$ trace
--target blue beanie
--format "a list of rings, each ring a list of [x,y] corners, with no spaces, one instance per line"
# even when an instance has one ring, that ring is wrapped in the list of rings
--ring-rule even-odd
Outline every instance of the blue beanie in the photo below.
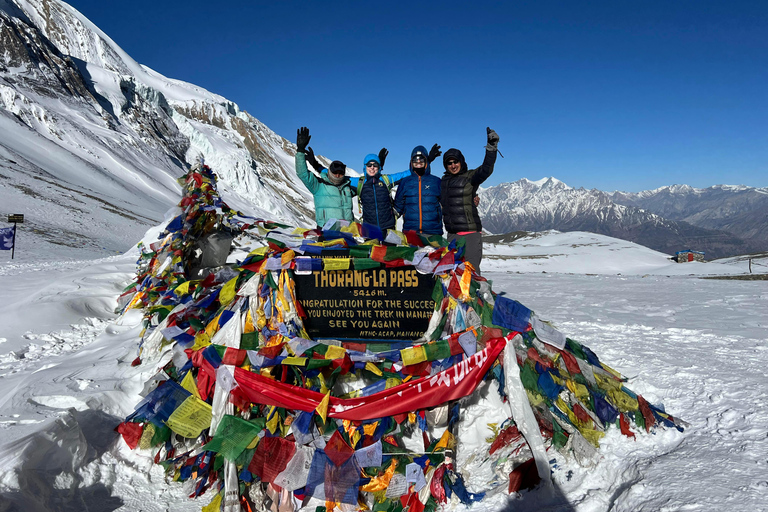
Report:
[[[380,160],[376,154],[367,154],[362,165],[365,167],[368,162],[374,161],[381,166]]]

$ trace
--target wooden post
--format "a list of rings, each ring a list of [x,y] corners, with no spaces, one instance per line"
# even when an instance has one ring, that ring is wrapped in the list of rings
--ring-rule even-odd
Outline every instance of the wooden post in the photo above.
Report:
[[[17,223],[14,223],[14,229],[12,243],[12,259],[14,259],[15,249],[15,241],[16,235]]]

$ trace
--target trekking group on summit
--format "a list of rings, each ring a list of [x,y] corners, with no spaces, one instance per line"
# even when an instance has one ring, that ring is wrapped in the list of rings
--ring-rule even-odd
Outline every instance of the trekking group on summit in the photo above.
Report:
[[[493,173],[499,137],[493,129],[487,127],[487,142],[485,156],[481,167],[469,170],[462,152],[452,147],[443,156],[444,173],[442,178],[432,175],[430,165],[441,153],[439,145],[434,144],[429,152],[422,146],[416,146],[412,151],[409,169],[395,174],[382,174],[388,151],[385,147],[378,154],[368,154],[364,159],[365,174],[359,178],[346,176],[346,165],[339,161],[333,161],[327,169],[318,162],[312,149],[308,144],[311,137],[308,128],[302,127],[297,132],[297,152],[295,158],[297,175],[314,196],[316,223],[320,228],[331,218],[354,221],[352,197],[357,194],[362,213],[363,222],[377,227],[383,231],[395,228],[396,216],[403,216],[403,231],[412,230],[425,235],[443,235],[443,225],[450,241],[463,238],[465,242],[465,258],[478,273],[482,255],[482,226],[477,207],[477,188]],[[398,184],[394,202],[391,197],[391,187]],[[308,162],[319,176],[309,171]]]

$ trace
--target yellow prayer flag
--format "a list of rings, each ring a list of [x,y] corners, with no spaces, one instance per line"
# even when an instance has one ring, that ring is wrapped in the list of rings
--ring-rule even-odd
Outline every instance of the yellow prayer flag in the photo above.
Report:
[[[443,434],[440,440],[434,448],[432,452],[433,453],[442,447],[444,449],[449,448],[453,448],[456,444],[454,436],[450,432],[450,431],[446,429]]]
[[[346,349],[342,347],[333,345],[329,345],[325,355],[325,359],[336,359],[343,358],[346,353]]]
[[[130,309],[137,308],[141,307],[141,301],[144,296],[144,292],[137,292],[132,299],[128,305],[126,309]]]
[[[616,378],[621,379],[622,379],[622,375],[617,371],[611,368],[602,362],[600,363],[603,368],[604,369],[615,376]]]
[[[574,381],[569,379],[566,383],[567,388],[580,400],[585,403],[589,401],[590,395],[588,390],[585,386]]]
[[[351,229],[348,231],[356,237],[362,237],[362,235],[360,231],[360,224],[356,222],[351,224],[350,224],[349,228]]]
[[[324,397],[319,404],[315,410],[315,411],[322,419],[324,423],[326,421],[329,404],[330,394],[330,390]]]
[[[254,326],[250,308],[249,308],[246,315],[246,319],[243,331],[244,334],[255,332],[255,326]]]
[[[368,436],[373,436],[379,424],[379,421],[377,421],[371,424],[367,424],[363,425],[363,430],[365,435]]]
[[[192,282],[190,281],[185,281],[185,282],[176,287],[174,291],[175,294],[180,297],[189,293],[189,289]]]
[[[200,398],[199,390],[198,389],[194,378],[191,371],[187,371],[185,375],[180,384],[183,388],[191,393],[198,398]]]
[[[210,503],[202,508],[202,512],[219,512],[221,508],[222,496],[223,493],[219,492],[221,493],[216,494]]]
[[[634,411],[639,408],[639,404],[637,400],[620,390],[613,390],[607,394],[610,399],[615,405],[620,412],[625,412]]]
[[[171,415],[166,422],[167,426],[172,430],[183,437],[190,438],[197,438],[203,430],[210,427],[212,418],[212,410],[211,406],[199,398],[192,396],[188,396],[182,403]]]
[[[379,368],[374,364],[371,362],[367,362],[365,366],[365,369],[377,375],[378,376],[383,376],[383,374]]]
[[[299,366],[303,366],[307,363],[307,358],[301,357],[287,357],[283,360],[282,364]]]
[[[399,378],[394,377],[386,378],[385,389],[389,389],[396,386],[400,385],[402,382]]]
[[[210,338],[205,331],[199,331],[195,336],[195,344],[190,348],[194,351],[207,346],[211,344]]]
[[[272,406],[269,411],[267,415],[268,419],[266,423],[266,427],[270,433],[274,434],[279,426],[279,415],[275,406]]]
[[[246,448],[248,450],[255,448],[260,440],[260,437],[257,435]]]
[[[259,255],[262,256],[266,254],[270,249],[269,246],[265,246],[255,249],[248,254],[248,257],[253,256]]]
[[[580,432],[588,442],[590,442],[594,447],[599,448],[599,440],[606,435],[604,434],[606,433],[592,429],[588,429],[580,429]]]
[[[419,363],[427,360],[426,352],[423,346],[414,346],[416,347],[411,347],[401,350],[401,357],[404,365],[411,365]]]
[[[412,412],[409,412],[408,415],[408,421],[411,425],[412,424],[416,423],[416,414]]]
[[[212,338],[214,334],[218,331],[219,325],[219,320],[221,313],[218,314],[208,323],[205,328],[205,332],[209,338]]]
[[[151,441],[154,436],[156,429],[153,423],[147,422],[144,427],[138,445],[140,449],[148,449],[152,447]]]
[[[311,245],[316,245],[324,247],[330,247],[336,245],[344,245],[346,242],[344,238],[337,238],[337,239],[322,241]]]
[[[234,298],[236,294],[236,289],[235,289],[238,277],[234,277],[222,286],[219,296],[219,301],[221,305],[229,304]]]
[[[293,260],[295,256],[295,252],[294,251],[289,249],[281,254],[281,265],[284,265]]]
[[[336,270],[345,270],[349,269],[350,263],[350,258],[324,258],[323,261],[323,269],[327,271]]]
[[[466,302],[470,300],[470,292],[471,272],[465,268],[460,283],[461,294],[460,295],[460,299],[462,302]]]
[[[398,463],[398,458],[393,457],[387,470],[380,476],[375,476],[371,478],[370,482],[360,487],[360,490],[364,492],[372,492],[372,493],[386,490],[389,485],[390,481],[394,474]]]

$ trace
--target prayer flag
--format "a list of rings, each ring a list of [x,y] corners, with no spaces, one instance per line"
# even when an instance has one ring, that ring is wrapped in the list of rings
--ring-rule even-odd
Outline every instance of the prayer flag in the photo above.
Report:
[[[15,226],[11,227],[5,228],[0,228],[0,250],[9,250],[13,249],[14,244]]]

